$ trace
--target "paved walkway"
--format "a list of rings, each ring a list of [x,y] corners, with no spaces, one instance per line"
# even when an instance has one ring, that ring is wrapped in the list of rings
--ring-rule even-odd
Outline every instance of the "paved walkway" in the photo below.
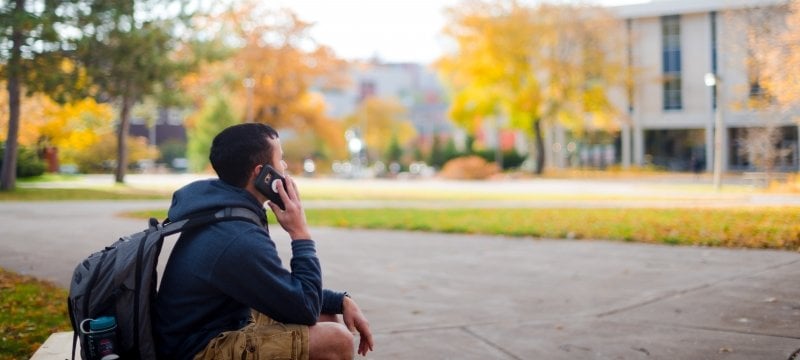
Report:
[[[376,334],[376,351],[368,356],[372,359],[787,359],[800,345],[800,254],[794,252],[678,247],[596,241],[540,240],[499,237],[317,228],[313,229],[324,270],[326,287],[349,291],[360,303]],[[0,202],[0,266],[66,285],[77,261],[123,234],[143,229],[145,221],[116,218],[119,211],[167,207],[167,201],[137,202],[88,202],[26,203]],[[284,257],[289,249],[288,238],[279,230],[273,232]]]

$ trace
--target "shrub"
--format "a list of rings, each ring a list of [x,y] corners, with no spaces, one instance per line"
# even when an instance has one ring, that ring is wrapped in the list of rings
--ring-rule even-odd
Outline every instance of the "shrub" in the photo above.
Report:
[[[75,161],[80,172],[85,173],[103,173],[113,171],[117,160],[117,140],[115,134],[108,134],[100,137],[101,140],[91,146],[84,151],[79,152],[75,156]],[[148,145],[146,139],[141,137],[129,137],[127,142],[129,163],[133,167],[139,160],[155,159],[159,156],[157,148]]]
[[[451,179],[486,179],[500,172],[500,169],[497,164],[488,162],[484,159],[478,156],[467,156],[453,159],[447,162],[440,173],[440,176]]]
[[[519,168],[526,158],[526,156],[519,153],[513,149],[512,150],[504,151],[503,154],[503,170]],[[495,149],[489,149],[485,150],[476,151],[475,154],[486,160],[491,162],[495,160]]]
[[[32,177],[42,175],[45,171],[45,164],[39,157],[36,151],[25,147],[20,146],[18,151],[16,172],[17,178],[21,178]],[[5,142],[0,145],[0,167],[2,166],[5,150]]]
[[[169,140],[159,146],[160,157],[159,161],[163,163],[168,165],[169,167],[173,167],[173,163],[175,159],[180,158],[185,158],[186,156],[187,148],[186,143],[176,140]]]

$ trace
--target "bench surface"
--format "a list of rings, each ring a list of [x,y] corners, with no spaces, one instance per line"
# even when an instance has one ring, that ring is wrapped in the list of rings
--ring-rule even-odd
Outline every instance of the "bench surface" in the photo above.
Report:
[[[72,353],[73,331],[61,332],[51,334],[48,338],[32,356],[31,360],[58,360],[71,359]],[[78,342],[76,352],[76,358],[80,359],[80,345]]]

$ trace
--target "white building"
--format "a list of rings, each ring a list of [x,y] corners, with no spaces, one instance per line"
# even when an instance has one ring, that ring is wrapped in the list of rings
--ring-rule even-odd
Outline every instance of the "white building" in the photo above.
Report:
[[[747,101],[762,94],[761,89],[748,64],[746,33],[742,27],[749,17],[762,8],[777,9],[787,1],[782,0],[660,0],[641,4],[612,7],[612,11],[625,21],[628,35],[628,60],[634,71],[634,84],[623,106],[628,116],[622,123],[620,135],[616,142],[616,160],[624,166],[654,164],[672,170],[708,170],[712,169],[715,109],[721,111],[724,126],[723,137],[723,171],[747,170],[753,167],[739,150],[745,128],[761,127],[770,122],[782,130],[782,139],[780,147],[792,150],[777,166],[782,170],[798,170],[798,126],[793,120],[791,114],[752,110]],[[716,74],[721,81],[716,88],[705,85],[704,78],[707,73]],[[551,164],[564,165],[567,153],[554,154]],[[564,134],[556,130],[550,140],[554,144],[564,140]],[[768,19],[778,22],[784,21],[782,12]]]

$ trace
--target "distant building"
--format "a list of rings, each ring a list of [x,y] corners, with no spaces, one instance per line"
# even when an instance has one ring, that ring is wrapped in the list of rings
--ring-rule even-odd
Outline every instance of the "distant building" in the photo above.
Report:
[[[673,171],[711,171],[713,164],[715,111],[718,105],[723,119],[723,171],[743,171],[756,169],[741,151],[746,128],[763,128],[768,122],[779,129],[781,139],[778,147],[789,151],[776,165],[776,171],[795,171],[800,169],[798,142],[800,131],[794,119],[798,117],[797,109],[782,112],[755,108],[747,104],[765,94],[750,66],[745,27],[757,11],[774,10],[786,4],[785,0],[655,0],[647,3],[610,7],[611,12],[623,20],[627,35],[627,64],[634,74],[632,88],[620,90],[614,101],[624,114],[618,121],[621,130],[618,134],[598,133],[588,137],[576,138],[560,126],[548,126],[544,130],[547,165],[559,168],[581,166],[600,167],[617,164],[623,167],[653,165]],[[721,81],[717,89],[706,85],[705,74],[715,74]],[[785,12],[772,11],[777,15],[768,19],[777,23],[784,21]]]
[[[184,126],[185,114],[181,110],[172,108],[159,108],[156,122],[151,127],[144,118],[132,116],[130,127],[130,136],[138,136],[147,138],[150,145],[159,146],[168,142],[176,142],[185,144],[187,140],[186,130]]]
[[[443,88],[434,72],[430,69],[422,65],[413,63],[384,63],[374,60],[369,62],[355,62],[351,64],[347,76],[347,83],[341,86],[333,87],[319,87],[315,89],[324,95],[328,109],[328,115],[334,118],[340,119],[352,114],[363,100],[370,97],[389,98],[394,98],[408,109],[408,116],[420,136],[429,137],[433,134],[452,134],[453,127],[447,116],[448,105],[445,98]]]
[[[698,167],[711,171],[713,162],[715,110],[719,107],[724,122],[723,143],[723,170],[745,170],[753,168],[739,150],[744,129],[752,127],[763,127],[767,121],[772,121],[781,131],[781,147],[792,151],[777,164],[780,170],[798,171],[798,125],[792,121],[790,114],[756,110],[747,105],[750,100],[763,95],[757,78],[748,63],[746,32],[742,27],[755,12],[754,7],[771,8],[785,4],[784,0],[661,0],[647,3],[609,8],[619,17],[624,19],[628,34],[628,59],[635,72],[633,88],[623,107],[627,111],[628,119],[622,122],[620,138],[616,140],[615,158],[624,165],[633,164],[638,165],[653,164],[672,170],[688,170]],[[705,85],[704,78],[708,73],[715,74],[722,80],[717,89]],[[786,13],[777,12],[778,15],[765,21],[782,22]]]

